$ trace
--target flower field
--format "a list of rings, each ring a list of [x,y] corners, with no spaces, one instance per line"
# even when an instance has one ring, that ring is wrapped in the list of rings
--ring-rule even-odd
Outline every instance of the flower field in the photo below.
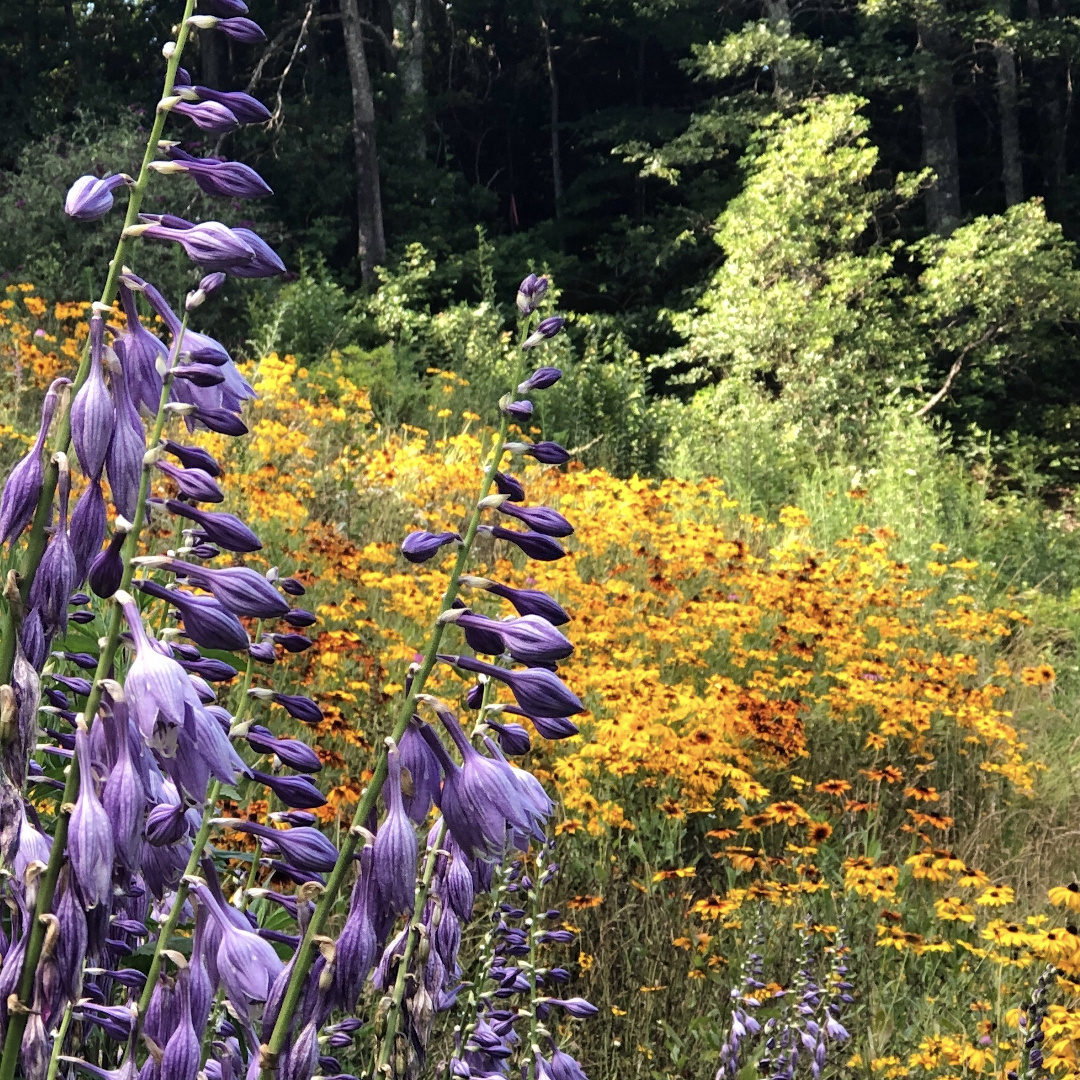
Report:
[[[888,530],[864,526],[826,551],[813,543],[813,522],[795,506],[770,523],[742,513],[720,483],[621,479],[593,469],[531,465],[520,476],[532,500],[553,507],[578,526],[566,559],[528,565],[502,542],[481,538],[476,573],[552,595],[574,618],[576,652],[558,668],[586,705],[578,736],[554,744],[532,734],[531,769],[559,799],[555,830],[564,871],[562,904],[581,933],[574,984],[603,1010],[580,1048],[592,1076],[713,1076],[722,1047],[762,1037],[737,1019],[749,1004],[763,1022],[793,994],[813,955],[853,987],[832,1015],[845,1035],[829,1041],[828,1068],[837,1074],[871,1077],[1080,1076],[1080,892],[1049,831],[1038,834],[1043,763],[1030,744],[1029,729],[1053,722],[1054,669],[1017,645],[1029,620],[1022,607],[987,602],[984,569],[936,544],[920,563],[897,563]],[[311,695],[324,713],[317,726],[283,721],[316,748],[333,781],[320,816],[331,833],[347,824],[371,775],[374,745],[444,593],[451,555],[412,570],[400,556],[400,537],[412,526],[438,531],[465,514],[488,434],[477,415],[461,409],[462,379],[433,370],[447,397],[427,429],[383,430],[338,356],[310,370],[272,354],[243,370],[259,396],[246,407],[251,436],[241,441],[204,433],[199,442],[221,462],[228,508],[242,514],[266,545],[247,562],[299,577],[320,620],[314,646],[293,660],[278,691]],[[24,388],[44,388],[82,330],[75,305],[47,312],[28,287],[10,287],[3,315],[5,390],[13,415]],[[1025,1046],[1026,1008],[1043,976],[1042,1051]],[[471,685],[438,668],[427,685],[440,697],[457,701]],[[28,437],[16,424],[0,429],[9,457],[22,452]],[[267,803],[253,799],[237,811],[261,821]],[[479,590],[466,595],[473,610],[486,610]],[[765,972],[740,989],[743,971]],[[159,540],[172,527],[154,520]]]

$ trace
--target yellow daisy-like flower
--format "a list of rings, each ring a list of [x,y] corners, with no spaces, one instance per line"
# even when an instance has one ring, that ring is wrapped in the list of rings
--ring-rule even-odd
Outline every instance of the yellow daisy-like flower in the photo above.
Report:
[[[1015,901],[1014,890],[1008,886],[991,886],[975,898],[975,903],[981,906],[990,907],[998,907],[1010,905]]]
[[[1029,942],[1030,936],[1018,924],[1006,922],[1000,919],[994,919],[979,933],[982,938],[989,941],[1002,948],[1018,948],[1026,946]]]
[[[1068,910],[1080,912],[1080,885],[1074,882],[1066,886],[1058,886],[1048,889],[1048,900],[1055,906],[1068,908]]]
[[[957,897],[945,897],[934,902],[935,915],[942,921],[959,921],[972,924],[975,920],[975,916],[970,907]]]

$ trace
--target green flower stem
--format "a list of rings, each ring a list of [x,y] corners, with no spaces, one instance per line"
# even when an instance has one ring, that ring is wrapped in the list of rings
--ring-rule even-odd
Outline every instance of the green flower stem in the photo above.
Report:
[[[150,165],[156,156],[167,113],[158,107],[146,145],[139,173],[130,191],[124,223],[100,299],[101,304],[111,305],[116,295],[119,275],[132,245],[132,238],[122,235],[128,226],[136,223],[149,184],[151,173]],[[20,593],[25,603],[47,544],[46,528],[50,523],[53,501],[58,480],[57,466],[50,460],[46,466],[43,485],[22,559]],[[0,618],[0,684],[10,684],[15,654],[16,613],[9,603]],[[173,52],[168,61],[162,91],[162,99],[171,96],[182,54],[190,33],[188,20],[194,12],[195,0],[185,0],[185,8]],[[55,433],[55,450],[67,453],[70,443],[70,407],[63,411]],[[91,355],[88,345],[84,350],[71,392],[72,398],[89,376]]]
[[[199,828],[193,841],[193,846],[168,917],[159,930],[147,978],[138,1002],[138,1016],[136,1020],[136,1036],[139,1031],[161,972],[164,952],[168,947],[177,926],[190,889],[189,879],[196,874],[212,830],[212,824],[222,784],[214,779],[208,789]],[[249,652],[242,683],[239,690],[240,699],[235,718],[236,722],[242,722],[248,709],[250,700],[247,693],[253,677],[254,659]],[[259,621],[256,634],[263,624]]]
[[[47,868],[39,884],[34,916],[30,925],[30,935],[18,989],[18,1000],[25,1004],[32,1001],[34,978],[44,940],[45,926],[40,917],[50,912],[58,877],[67,856],[67,839],[70,811],[79,791],[79,759],[73,755],[68,769]],[[109,676],[118,646],[123,618],[120,606],[114,602],[109,615],[108,632],[102,648],[83,716],[86,727],[92,727],[102,696],[102,681]],[[152,465],[144,459],[135,517],[122,549],[124,567],[120,589],[129,590],[134,572],[133,559],[137,553],[151,482]],[[0,1080],[14,1080],[27,1015],[21,1011],[15,1011],[10,1015],[0,1063]],[[150,445],[157,445],[164,429],[172,380],[171,374],[165,375]],[[186,325],[186,315],[175,348],[177,356]]]
[[[537,1056],[539,1052],[538,1035],[538,1021],[536,1009],[537,991],[537,959],[539,911],[539,902],[543,870],[544,854],[542,849],[537,853],[534,864],[533,885],[531,892],[530,915],[528,922],[529,951],[528,972],[530,989],[529,1028],[529,1056],[527,1064],[527,1076],[534,1079],[537,1074]]]
[[[73,1003],[69,1001],[64,1010],[60,1026],[54,1040],[46,1076],[46,1080],[56,1080],[59,1068],[61,1050],[72,1019]]]
[[[380,751],[372,778],[362,795],[349,830],[341,846],[340,853],[303,937],[278,1018],[269,1041],[262,1049],[262,1079],[271,1080],[276,1070],[277,1060],[285,1044],[304,983],[314,957],[315,938],[323,933],[329,916],[363,836],[361,828],[374,809],[387,775],[387,754],[384,746]],[[480,487],[480,491],[439,609],[440,614],[450,609],[460,590],[460,579],[465,570],[483,514],[479,504],[490,492],[503,455],[509,427],[509,418],[504,414]],[[418,695],[423,692],[427,679],[435,666],[446,624],[435,621],[421,667],[416,673],[391,736],[395,743],[400,741],[415,710]]]
[[[415,891],[413,913],[391,996],[391,1001],[373,1075],[377,1077],[396,1074],[387,1071],[393,1056],[398,1024],[400,1019],[411,960],[421,936],[421,926],[434,872],[447,832],[447,825],[443,819],[434,846],[427,852],[422,875],[418,880]],[[429,942],[429,948],[434,946]]]

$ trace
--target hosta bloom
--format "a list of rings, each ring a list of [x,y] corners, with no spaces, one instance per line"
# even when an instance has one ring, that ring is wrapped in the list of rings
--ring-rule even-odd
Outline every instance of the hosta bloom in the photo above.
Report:
[[[526,507],[508,501],[499,506],[499,512],[520,520],[530,529],[548,536],[557,537],[569,536],[574,532],[574,528],[566,518],[553,509],[546,507]]]
[[[402,543],[401,547],[402,553],[407,560],[414,563],[421,563],[430,559],[445,545],[461,542],[461,536],[455,532],[446,532],[435,534],[426,531],[420,530],[409,534]]]
[[[233,113],[241,124],[263,123],[271,118],[271,112],[259,101],[244,91],[223,91],[200,85],[195,85],[190,87],[200,100],[213,101],[225,106]]]
[[[333,870],[338,854],[337,847],[317,828],[299,827],[282,830],[246,821],[235,822],[222,818],[220,822],[230,824],[236,831],[245,832],[260,837],[271,852],[278,851],[292,865],[301,869],[317,872]]]
[[[567,555],[565,550],[554,538],[532,531],[521,531],[506,529],[499,526],[491,526],[481,525],[477,531],[486,533],[497,539],[507,540],[515,545],[529,557],[542,561],[555,561]]]
[[[479,647],[470,642],[479,651],[497,655],[506,650],[518,662],[529,664],[551,664],[570,656],[574,646],[549,622],[537,615],[527,615],[500,621],[466,611],[459,614],[456,609],[446,614],[454,616],[453,621],[464,629],[475,628],[495,637],[501,641],[501,646],[496,648]]]
[[[556,627],[570,621],[570,616],[558,603],[542,591],[518,589],[484,578],[464,574],[461,579],[462,583],[475,588],[479,588],[509,601],[520,615],[537,615]]]
[[[167,452],[178,459],[186,469],[197,469],[203,471],[212,477],[219,477],[222,471],[220,466],[210,453],[201,447],[181,445],[171,440],[163,440],[162,444]]]
[[[207,540],[226,550],[243,553],[248,553],[262,549],[262,544],[258,537],[235,515],[224,512],[203,510],[177,500],[170,499],[165,502],[165,507],[169,512],[195,521]]]
[[[201,29],[217,29],[229,37],[244,43],[255,44],[266,40],[266,36],[262,29],[253,21],[245,17],[219,18],[207,15],[195,15],[188,18],[189,23]]]
[[[407,814],[415,823],[421,824],[427,819],[428,811],[439,795],[441,776],[438,760],[422,736],[420,729],[422,721],[414,715],[406,728],[398,747],[401,767],[408,770],[411,781],[411,792],[402,791],[402,800]]]
[[[487,675],[507,684],[513,693],[519,705],[527,715],[543,717],[563,717],[585,711],[584,707],[578,698],[551,672],[543,668],[533,668],[523,671],[513,671],[469,657],[440,654],[438,659],[469,671]]]
[[[376,901],[401,915],[413,910],[417,852],[417,839],[411,822],[404,809],[401,786],[402,778],[400,756],[396,747],[392,745],[388,752],[388,776],[383,788],[386,814],[376,833],[373,849],[373,871],[376,884]]]
[[[83,903],[88,909],[108,902],[111,895],[112,872],[115,850],[110,820],[97,794],[89,743],[89,734],[84,727],[76,731],[76,754],[79,766],[79,794],[71,814],[68,832],[68,855]]]
[[[117,365],[112,374],[113,391],[116,408],[116,421],[106,456],[106,468],[114,504],[119,514],[132,521],[136,515],[145,448],[145,435],[124,365],[132,366],[129,359]]]
[[[200,189],[208,195],[230,198],[258,198],[272,195],[272,190],[255,170],[244,164],[216,158],[198,158],[185,152],[178,147],[171,147],[168,151],[169,160],[156,162],[151,166],[159,172],[184,172],[190,174]]]
[[[174,227],[153,219],[146,221],[147,215],[140,215],[144,220],[139,224],[129,226],[124,232],[126,236],[144,236],[150,239],[159,239],[178,243],[192,261],[211,270],[218,269],[228,272],[230,268],[253,261],[255,254],[240,236],[220,222],[207,222],[181,227]]]
[[[90,482],[79,499],[71,516],[70,527],[70,540],[76,568],[75,581],[79,583],[85,581],[90,564],[100,552],[107,528],[107,512],[103,493],[99,481]]]
[[[67,215],[77,220],[90,222],[100,220],[112,209],[114,202],[113,192],[120,187],[134,183],[131,177],[125,174],[118,174],[99,179],[91,175],[82,176],[73,183],[65,198],[64,211]]]
[[[194,501],[218,503],[224,500],[224,493],[211,475],[200,468],[181,468],[163,460],[155,461],[155,467],[175,483],[181,494]]]
[[[70,492],[70,475],[65,454],[58,453],[54,456],[59,472],[59,519],[42,557],[30,591],[29,604],[36,611],[47,634],[65,633],[67,629],[69,599],[78,586],[76,558],[71,546],[68,530],[68,504]]]
[[[525,381],[518,385],[517,393],[525,394],[537,389],[545,389],[555,384],[562,377],[563,371],[556,367],[547,366],[538,368]]]
[[[153,556],[139,558],[139,564],[154,568],[163,568],[188,579],[191,583],[212,593],[220,605],[237,615],[268,619],[281,618],[289,609],[288,605],[272,584],[256,572],[246,567],[208,568],[169,557]]]
[[[124,566],[121,550],[130,529],[130,523],[120,517],[115,525],[113,534],[107,547],[91,560],[87,576],[89,586],[96,595],[103,598],[111,597],[119,589],[122,579]]]
[[[516,306],[522,315],[527,315],[534,311],[548,291],[549,282],[546,277],[530,273],[519,285],[516,298]]]
[[[95,312],[90,321],[90,337],[91,351],[89,373],[86,380],[72,401],[70,412],[71,437],[82,471],[91,479],[98,479],[104,467],[106,455],[116,422],[116,412],[113,400],[105,384],[102,367],[104,356],[104,322],[100,313]]]
[[[163,379],[157,368],[158,364],[167,361],[168,349],[162,341],[143,327],[140,320],[133,290],[128,286],[125,274],[121,279],[118,289],[126,320],[126,331],[119,337],[114,339],[114,348],[121,362],[131,398],[136,406],[142,405],[148,412],[156,413],[159,403]]]
[[[555,337],[563,328],[566,323],[566,318],[559,316],[551,316],[544,319],[538,324],[536,329],[522,344],[523,349],[533,348],[545,340]]]
[[[201,130],[211,134],[226,134],[235,130],[240,126],[240,121],[232,111],[225,105],[212,101],[191,102],[177,96],[163,101],[163,106],[177,114],[187,117]]]

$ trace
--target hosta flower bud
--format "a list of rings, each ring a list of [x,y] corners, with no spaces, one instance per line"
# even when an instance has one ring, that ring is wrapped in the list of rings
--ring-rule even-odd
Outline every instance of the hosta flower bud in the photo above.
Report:
[[[186,469],[199,469],[213,477],[219,477],[221,473],[221,467],[208,451],[200,447],[182,445],[169,440],[164,440],[162,444],[168,452],[179,460]]]
[[[173,379],[179,379],[189,382],[193,385],[202,389],[219,386],[226,382],[226,375],[220,368],[213,365],[196,363],[179,365],[175,366],[172,370]],[[190,302],[187,310],[191,310]]]
[[[121,517],[116,520],[113,534],[107,547],[92,559],[87,575],[88,583],[95,595],[104,598],[111,597],[120,587],[124,567],[121,550],[131,527],[127,520]]]
[[[248,650],[249,654],[258,662],[269,664],[273,664],[277,658],[273,642],[265,640],[261,642],[249,645]]]
[[[207,429],[231,437],[239,437],[247,434],[248,428],[237,414],[226,409],[198,407],[192,413],[193,420]]]
[[[398,749],[403,773],[407,770],[410,783],[402,786],[402,801],[409,818],[417,824],[422,824],[427,818],[429,809],[439,795],[441,776],[438,759],[434,755],[420,733],[420,719],[413,716],[402,736]]]
[[[298,827],[282,830],[246,821],[222,821],[218,823],[228,823],[234,830],[259,836],[270,853],[280,852],[290,864],[300,869],[315,872],[326,872],[333,869],[338,856],[337,848],[318,828]]]
[[[232,231],[241,237],[254,254],[252,261],[227,268],[229,273],[234,277],[249,279],[271,277],[285,273],[286,269],[283,262],[274,250],[257,234],[243,227],[237,227]]]
[[[180,245],[191,260],[211,270],[225,270],[254,261],[255,253],[235,231],[218,222],[205,222],[186,228],[178,228],[159,223],[145,222],[130,226],[124,230],[124,236],[139,236],[176,242]],[[212,103],[208,103],[200,108],[209,107]]]
[[[326,805],[327,800],[318,789],[307,777],[297,776],[275,776],[251,769],[252,778],[268,787],[285,805],[293,809],[310,810]]]
[[[113,193],[118,187],[135,184],[132,178],[124,174],[117,174],[100,179],[91,175],[81,177],[73,183],[65,198],[64,210],[67,215],[77,220],[90,222],[100,220],[112,209],[114,201]]]
[[[221,31],[229,37],[244,43],[254,44],[266,41],[266,35],[258,24],[245,17],[222,18],[206,15],[195,15],[188,18],[188,23],[202,29],[215,29]]]
[[[320,771],[323,763],[314,749],[298,739],[281,739],[274,737],[268,729],[260,725],[252,725],[246,735],[249,745],[258,753],[276,755],[282,763],[300,772],[313,773]]]
[[[59,519],[40,562],[30,590],[28,601],[30,606],[39,615],[45,634],[66,633],[67,628],[69,599],[79,584],[76,561],[68,531],[68,504],[70,492],[70,475],[66,455],[59,453],[53,456],[58,468]]]
[[[290,595],[299,597],[305,595],[306,589],[300,581],[293,577],[280,578],[278,583],[285,592]]]
[[[579,733],[578,727],[566,717],[546,717],[529,715],[522,708],[506,705],[500,706],[501,710],[512,714],[524,716],[531,721],[541,737],[552,740],[557,740],[570,737]]]
[[[203,192],[209,195],[227,198],[259,198],[271,195],[272,190],[254,169],[241,163],[214,158],[197,158],[175,147],[169,150],[169,161],[154,162],[151,166],[155,171],[168,173],[177,171],[189,173]]]
[[[115,853],[111,822],[97,794],[89,745],[89,736],[84,727],[76,731],[76,751],[79,767],[79,794],[71,814],[68,832],[68,854],[77,885],[85,907],[89,909],[108,902],[111,896],[112,870]]]
[[[196,522],[207,540],[226,550],[244,553],[260,550],[262,546],[261,542],[255,534],[234,515],[223,512],[205,511],[170,498],[165,504],[166,510]]]
[[[549,507],[526,507],[511,503],[505,503],[498,507],[500,512],[523,522],[529,529],[548,536],[563,537],[573,534],[574,528],[564,516]]]
[[[530,716],[561,718],[585,711],[581,702],[561,681],[557,676],[544,668],[531,668],[524,671],[513,671],[469,657],[438,654],[440,660],[466,670],[485,674],[508,685],[521,708]]]
[[[525,381],[518,385],[517,390],[518,394],[525,394],[537,389],[545,389],[555,384],[561,378],[563,373],[560,368],[547,366],[549,367],[541,367],[534,372]]]
[[[556,539],[531,531],[524,532],[506,529],[499,526],[480,526],[478,531],[487,533],[498,539],[506,540],[516,545],[529,557],[542,561],[553,561],[564,557],[566,552]]]
[[[80,583],[86,580],[90,564],[101,551],[107,527],[107,512],[103,493],[99,482],[95,480],[89,484],[77,503],[71,516],[70,529],[71,546],[76,566],[75,580]],[[76,613],[83,614],[93,617],[92,612]]]
[[[314,644],[311,638],[304,635],[296,634],[275,634],[269,635],[276,645],[281,645],[288,653],[299,653],[305,651]]]
[[[523,502],[525,498],[525,492],[523,486],[514,477],[497,471],[494,478],[497,490],[501,494],[507,496],[511,502]]]
[[[106,455],[116,422],[116,414],[114,404],[103,377],[102,364],[104,356],[104,322],[100,314],[94,313],[90,323],[91,357],[88,377],[76,395],[71,406],[71,438],[82,470],[91,479],[98,480],[104,466]]]
[[[527,315],[534,311],[548,291],[549,283],[546,277],[531,273],[520,283],[516,298],[516,306],[522,315]]]
[[[259,101],[244,91],[223,91],[200,85],[190,87],[200,100],[213,101],[223,105],[233,113],[241,124],[263,123],[271,118],[271,112]]]
[[[224,493],[210,474],[199,468],[182,469],[168,462],[158,460],[155,464],[156,468],[175,483],[180,493],[193,501],[218,503],[224,500]]]
[[[303,609],[295,608],[284,616],[284,621],[293,627],[304,628],[312,625],[317,621],[317,617],[312,613]]]
[[[266,619],[281,618],[289,609],[288,605],[274,587],[255,571],[245,567],[208,568],[180,560],[161,557],[145,557],[138,560],[139,564],[163,568],[185,577],[193,584],[210,592],[221,606],[237,615]]]
[[[415,563],[421,563],[430,559],[445,545],[461,542],[461,536],[455,532],[444,532],[436,535],[426,531],[420,530],[411,533],[406,537],[401,546],[402,553],[408,561]]]
[[[536,329],[522,344],[523,349],[533,348],[543,341],[554,337],[562,330],[566,323],[566,319],[560,316],[550,316],[539,323]]]
[[[517,589],[486,579],[466,575],[461,578],[463,584],[482,589],[509,601],[520,615],[537,615],[553,625],[558,626],[569,622],[569,615],[558,603],[542,591]]]
[[[177,97],[162,100],[158,107],[166,111],[171,111],[187,117],[201,130],[211,134],[226,134],[235,130],[240,126],[240,121],[228,107],[217,102],[211,101],[190,102]]]
[[[118,513],[132,521],[136,515],[145,449],[145,434],[132,393],[127,371],[134,366],[126,357],[112,372],[113,391],[116,410],[115,428],[106,454],[106,468],[114,505]]]
[[[396,746],[391,745],[387,755],[388,775],[383,791],[387,809],[386,814],[376,833],[373,849],[373,868],[377,902],[400,914],[410,913],[413,908],[416,873],[417,841],[413,827],[404,809],[401,786],[401,761]]]

